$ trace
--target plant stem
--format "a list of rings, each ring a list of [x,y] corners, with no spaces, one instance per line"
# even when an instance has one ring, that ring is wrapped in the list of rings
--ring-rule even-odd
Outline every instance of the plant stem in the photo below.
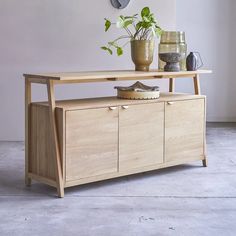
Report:
[[[128,34],[129,34],[132,39],[133,37],[133,35],[130,30],[126,27],[127,28],[124,28]]]
[[[130,38],[130,36],[122,35],[124,36],[121,36],[114,40],[113,42],[117,42],[119,40],[127,38]]]
[[[145,29],[143,36],[144,41],[146,38],[147,40],[147,37],[150,32],[150,30],[149,29]]]
[[[124,47],[129,43],[131,42],[129,41],[127,42],[123,45],[122,44],[122,49]]]
[[[139,38],[141,41],[145,30],[144,29],[143,27],[140,34],[140,38]]]
[[[136,30],[136,33],[134,35],[134,40],[136,38],[142,29],[141,27],[137,32]]]

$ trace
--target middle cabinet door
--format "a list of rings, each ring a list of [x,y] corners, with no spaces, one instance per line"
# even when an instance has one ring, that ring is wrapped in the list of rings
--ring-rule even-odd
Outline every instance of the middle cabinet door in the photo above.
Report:
[[[146,166],[157,165],[155,164],[163,163],[163,156],[164,134],[164,103],[154,103],[150,104],[135,105],[125,106],[121,106],[119,112],[119,171],[126,171],[134,169],[139,169]]]

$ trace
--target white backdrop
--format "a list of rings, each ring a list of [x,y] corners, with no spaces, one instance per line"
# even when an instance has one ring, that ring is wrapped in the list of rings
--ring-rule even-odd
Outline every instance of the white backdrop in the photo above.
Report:
[[[191,50],[200,52],[206,68],[213,69],[214,73],[210,76],[206,76],[201,80],[202,88],[202,93],[207,94],[207,121],[232,121],[236,122],[236,86],[235,69],[236,41],[236,13],[236,0],[190,0],[177,0],[177,29],[186,31],[189,50]],[[180,81],[177,85],[177,89],[183,88],[187,92],[192,91],[192,85],[190,81],[185,81]]]
[[[0,113],[0,140],[23,140],[24,134],[24,93],[22,73],[91,70],[120,69],[133,69],[128,46],[123,57],[110,57],[98,48],[119,33],[115,29],[107,34],[103,32],[104,17],[114,19],[120,14],[131,14],[137,12],[147,4],[157,15],[161,25],[164,29],[171,30],[175,29],[177,13],[177,29],[186,31],[188,46],[189,50],[199,51],[204,61],[205,67],[213,69],[214,75],[206,76],[202,79],[202,92],[208,96],[208,103],[207,120],[212,121],[236,121],[236,80],[234,76],[234,56],[236,52],[235,40],[236,40],[235,16],[236,0],[190,0],[177,0],[177,8],[174,0],[152,0],[148,2],[144,0],[132,0],[127,9],[121,11],[112,8],[108,0],[101,0],[97,1],[91,0],[84,1],[72,0],[68,1],[64,0],[20,0],[0,0]],[[58,87],[56,91],[57,99],[67,98],[114,95],[113,83],[105,83],[103,84],[93,84],[74,86]],[[190,80],[184,79],[177,82],[177,91],[192,92],[192,84]],[[38,85],[33,90],[35,99],[45,99],[46,93],[42,86]],[[159,83],[162,89],[166,89],[166,82]],[[157,57],[151,67],[156,68]]]
[[[161,26],[167,30],[171,30],[175,29],[176,19],[176,11],[175,0],[131,0],[129,7],[121,11],[113,8],[110,4],[110,0],[98,0],[100,1],[88,0],[84,1],[79,0],[0,0],[0,140],[23,140],[24,136],[24,82],[22,78],[23,73],[51,72],[60,71],[100,70],[113,69],[128,69],[133,68],[128,47],[123,57],[111,57],[99,49],[103,45],[118,34],[116,30],[106,34],[104,32],[104,17],[114,19],[121,14],[133,14],[140,11],[142,7],[148,5],[151,9],[158,17]],[[96,84],[82,85],[73,87],[69,86],[63,88],[57,88],[56,93],[58,99],[66,98],[96,96],[114,95],[113,83]],[[33,88],[34,99],[44,99],[46,94],[44,89],[39,85]],[[157,57],[152,66],[157,67]]]

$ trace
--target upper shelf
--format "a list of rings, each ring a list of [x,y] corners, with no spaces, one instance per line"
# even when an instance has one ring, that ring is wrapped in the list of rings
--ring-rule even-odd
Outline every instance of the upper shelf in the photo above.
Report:
[[[144,72],[127,70],[121,70],[119,71],[102,71],[80,72],[76,72],[56,73],[24,74],[24,77],[32,80],[32,82],[44,83],[48,80],[53,80],[58,83],[63,82],[92,82],[113,81],[119,80],[148,79],[172,78],[191,77],[200,74],[208,74],[213,72],[210,70],[187,71],[175,72],[165,72],[153,70],[148,72]]]

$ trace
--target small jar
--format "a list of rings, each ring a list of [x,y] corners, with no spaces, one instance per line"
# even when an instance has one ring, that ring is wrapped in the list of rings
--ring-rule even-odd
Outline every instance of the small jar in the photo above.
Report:
[[[164,31],[161,36],[159,47],[159,53],[169,53],[173,52],[182,53],[186,56],[184,58],[180,63],[180,70],[182,71],[186,71],[186,65],[187,49],[187,45],[185,39],[185,32],[171,31]],[[164,71],[165,62],[161,61],[159,57],[158,60],[158,67],[160,71]]]

